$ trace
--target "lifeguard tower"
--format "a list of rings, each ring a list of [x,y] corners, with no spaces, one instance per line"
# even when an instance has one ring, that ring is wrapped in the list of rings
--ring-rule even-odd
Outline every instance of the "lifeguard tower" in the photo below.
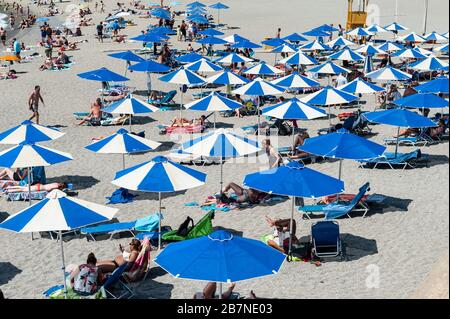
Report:
[[[348,0],[348,14],[346,28],[347,31],[360,27],[366,27],[367,13],[367,7],[370,0],[358,0],[356,1],[352,0]]]

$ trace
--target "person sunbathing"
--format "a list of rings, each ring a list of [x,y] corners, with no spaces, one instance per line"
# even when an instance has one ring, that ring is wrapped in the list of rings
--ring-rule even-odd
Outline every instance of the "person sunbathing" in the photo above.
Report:
[[[265,216],[268,225],[275,228],[273,236],[265,242],[271,247],[276,249],[283,253],[287,253],[289,246],[289,241],[290,219],[278,219],[274,220],[267,216]],[[298,241],[295,235],[296,231],[296,221],[292,219],[292,243],[297,243]]]
[[[113,91],[110,96],[105,97],[104,100],[107,102],[115,102],[124,99],[127,95],[128,94],[115,92]]]
[[[224,189],[219,200],[222,202],[229,200],[229,202],[246,203],[257,204],[262,200],[267,197],[268,194],[251,188],[245,189],[237,184],[232,182],[227,185]],[[236,199],[232,199],[232,198],[227,196],[227,193],[231,190],[233,190],[237,197]]]
[[[6,168],[1,171],[0,172],[0,180],[3,180],[15,182],[19,182],[27,177],[28,171],[27,169],[22,169],[18,168],[14,171],[9,168]]]
[[[203,114],[200,118],[196,119],[190,120],[183,118],[179,118],[177,117],[172,120],[171,126],[174,127],[184,127],[196,125],[200,125],[204,126],[204,123],[206,118]]]
[[[65,183],[61,183],[39,184],[31,185],[30,189],[28,185],[22,186],[9,186],[5,189],[7,193],[8,193],[29,192],[27,191],[36,192],[43,191],[50,192],[53,190],[57,189],[62,190],[67,188],[67,184]]]
[[[124,249],[122,245],[119,244],[119,249],[122,254],[117,256],[112,260],[108,260],[98,261],[96,265],[103,273],[111,273],[117,268],[121,266],[126,263],[128,263],[126,271],[132,268],[133,265],[139,255],[139,253],[141,250],[141,242],[137,239],[132,239],[129,245],[129,252]]]
[[[39,69],[41,71],[47,70],[51,70],[56,67],[55,66],[53,62],[52,58],[46,58],[46,59],[43,65],[40,66]]]
[[[216,294],[217,287],[217,283],[215,282],[208,282],[203,291],[195,294],[193,298],[194,299],[217,299]],[[230,287],[223,293],[222,294],[222,299],[229,299],[232,294],[234,289],[236,285],[233,282]]]
[[[89,115],[84,118],[78,125],[81,125],[87,122],[88,121],[92,122],[96,122],[100,123],[100,122],[102,118],[102,114],[103,114],[101,110],[102,106],[102,103],[100,98],[97,98],[95,102],[92,104],[90,113],[89,114]]]
[[[299,159],[307,157],[311,156],[310,155],[309,153],[299,150],[298,147],[304,145],[304,143],[305,139],[309,138],[309,134],[307,132],[303,132],[296,135],[294,141],[293,149],[292,150],[292,154],[287,154],[288,158],[295,160],[295,159]]]

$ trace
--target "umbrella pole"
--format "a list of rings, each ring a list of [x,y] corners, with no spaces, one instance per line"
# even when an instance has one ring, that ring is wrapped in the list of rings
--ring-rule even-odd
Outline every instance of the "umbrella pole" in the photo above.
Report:
[[[130,113],[129,122],[129,131],[131,134],[132,126],[132,116]]]
[[[158,193],[159,205],[159,213],[158,211],[159,217],[159,224],[158,241],[158,250],[162,249],[161,248],[161,218],[162,214],[161,212],[162,208],[161,201],[162,203],[161,196],[161,192]]]
[[[331,130],[332,125],[331,122],[331,107],[329,104],[329,112],[328,116],[329,120],[329,127],[328,132],[332,131]]]
[[[292,235],[293,225],[294,214],[295,204],[295,197],[292,197],[292,206],[290,222],[290,226],[289,235],[290,233],[289,240],[289,248],[288,255],[290,255],[292,250],[292,241],[293,233]]]
[[[125,169],[125,154],[122,154],[123,169],[124,171]]]
[[[397,139],[395,151],[395,158],[397,157],[399,145],[399,141],[400,127],[398,127],[397,134]]]
[[[222,296],[223,289],[223,285],[221,281],[219,284],[219,299],[223,299]]]
[[[257,108],[258,121],[257,122],[257,129],[256,131],[258,136],[259,136],[260,124],[260,97],[258,97],[257,102],[258,103]]]
[[[65,268],[64,254],[63,245],[62,232],[60,229],[59,234],[59,236],[61,248],[62,266],[63,275],[64,289],[64,298],[67,299],[67,285],[66,281]]]
[[[28,179],[28,188],[29,202],[29,206],[31,206],[31,169],[32,168],[28,167],[28,173],[27,171]],[[34,240],[34,236],[32,231],[31,234],[31,239]]]
[[[183,100],[183,94],[184,96],[183,88],[181,88],[181,92],[180,103],[180,122],[182,118],[182,114]]]
[[[216,128],[216,112],[214,112],[214,131]]]
[[[223,188],[223,162],[224,158],[222,156],[220,159],[220,194],[222,194]]]

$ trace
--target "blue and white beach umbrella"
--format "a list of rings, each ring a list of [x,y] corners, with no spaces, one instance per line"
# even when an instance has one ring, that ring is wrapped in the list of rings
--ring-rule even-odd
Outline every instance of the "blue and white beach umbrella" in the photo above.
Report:
[[[314,80],[300,74],[296,72],[281,78],[271,81],[271,83],[281,87],[288,88],[296,89],[297,88],[305,88],[316,87],[320,86],[320,83]]]
[[[375,47],[371,44],[367,44],[355,50],[355,52],[367,55],[371,55],[386,54],[386,52],[380,49]]]
[[[449,39],[442,35],[434,31],[424,36],[424,38],[428,41],[434,41],[439,42],[443,41],[444,42],[449,40]]]
[[[390,66],[387,66],[387,67],[374,71],[365,75],[366,77],[374,80],[385,81],[405,81],[411,79],[412,77],[411,75],[407,73],[394,68]]]
[[[284,44],[288,44],[289,43],[280,38],[272,38],[272,39],[261,41],[261,45],[262,44],[268,47],[272,47],[273,48],[278,47]]]
[[[358,78],[344,85],[337,88],[337,89],[354,95],[361,94],[372,94],[385,91],[385,89],[369,82],[365,81],[361,78]]]
[[[449,50],[449,44],[445,44],[445,45],[440,46],[434,49],[433,50],[433,51],[438,52],[447,52],[448,54]]]
[[[297,52],[297,49],[292,46],[293,45],[287,44],[283,44],[279,46],[278,46],[270,51],[273,53],[293,53]]]
[[[209,36],[201,39],[197,41],[197,43],[205,45],[221,45],[228,44],[228,42],[224,40],[213,36]]]
[[[426,93],[445,94],[449,94],[449,79],[446,77],[440,77],[436,79],[428,82],[427,82],[416,87],[415,86],[415,90],[421,93]]]
[[[123,154],[123,169],[125,169],[125,154],[129,154],[142,152],[146,152],[157,149],[162,143],[155,142],[130,133],[124,129],[120,129],[114,134],[94,142],[87,146],[85,148],[93,152],[103,154]]]
[[[211,84],[226,85],[242,85],[246,84],[250,81],[249,80],[234,73],[227,70],[225,70],[221,72],[206,79],[206,82]]]
[[[126,169],[116,173],[115,178],[112,182],[116,186],[135,191],[153,192],[158,193],[159,203],[159,216],[161,221],[161,193],[167,193],[185,190],[201,186],[205,184],[206,178],[206,174],[170,161],[166,157],[158,156],[149,161]],[[161,246],[161,223],[159,226],[159,249]]]
[[[23,122],[19,125],[0,133],[0,144],[18,144],[22,143],[26,141],[34,143],[49,141],[57,139],[63,136],[65,133],[53,128],[36,124],[28,120]]]
[[[245,74],[258,75],[270,75],[272,76],[284,73],[283,71],[271,65],[264,63],[266,62],[262,62],[244,71]]]
[[[207,59],[207,58],[194,52],[188,54],[186,54],[179,57],[175,58],[175,60],[181,63],[190,63],[198,61],[202,59]]]
[[[408,28],[404,26],[397,23],[398,22],[394,22],[383,28],[389,31],[403,31],[408,30]]]
[[[54,190],[47,195],[45,199],[9,217],[0,224],[0,228],[9,230],[20,233],[36,232],[59,231],[61,250],[63,278],[65,295],[67,296],[66,277],[62,235],[62,231],[67,231],[106,221],[111,220],[118,211],[118,209],[104,206],[75,198],[69,197],[65,193],[58,190]]]
[[[330,75],[339,74],[350,73],[350,70],[344,68],[330,61],[310,69],[309,71],[312,73],[325,74]]]
[[[233,100],[227,98],[221,94],[213,91],[210,95],[199,100],[185,105],[185,108],[190,110],[203,111],[214,112],[214,130],[216,126],[216,112],[235,110],[244,106]]]
[[[213,63],[206,59],[202,59],[197,61],[186,65],[185,68],[188,70],[196,72],[216,72],[221,71],[224,69],[223,68]]]
[[[437,71],[442,70],[448,67],[450,65],[449,64],[433,56],[431,56],[422,61],[418,61],[408,66],[410,68],[423,71]]]
[[[382,27],[377,24],[373,24],[365,28],[366,31],[372,33],[376,34],[379,33],[385,33],[389,32],[389,31]]]
[[[331,51],[332,49],[328,46],[316,40],[311,42],[310,42],[303,45],[299,47],[300,50],[309,51]]]
[[[426,108],[442,108],[450,106],[448,100],[442,98],[434,94],[430,93],[417,93],[419,94],[414,94],[398,100],[393,103],[401,107],[412,108],[417,108],[421,109]]]
[[[409,34],[400,38],[399,40],[403,42],[418,42],[423,43],[421,42],[426,42],[426,39],[414,32],[413,32]]]
[[[117,101],[109,105],[101,111],[112,114],[126,114],[130,115],[137,114],[143,114],[155,112],[159,111],[159,108],[156,107],[138,99],[137,99],[130,94],[127,98]]]
[[[295,120],[307,120],[316,119],[327,115],[325,111],[316,107],[307,104],[302,102],[296,98],[292,98],[291,100],[275,105],[267,107],[262,110],[262,114],[268,116],[280,119]]]
[[[351,61],[362,61],[366,58],[365,57],[347,48],[346,49],[339,51],[327,57],[332,60]]]
[[[298,50],[298,51],[289,57],[286,58],[278,62],[282,64],[295,65],[299,66],[300,65],[314,65],[319,63],[312,57],[311,57],[300,50]]]
[[[236,53],[232,53],[228,55],[215,61],[216,62],[222,64],[226,64],[228,65],[234,63],[245,63],[253,61],[253,60],[244,56],[240,55]]]
[[[297,33],[293,33],[289,35],[282,38],[282,40],[289,41],[293,43],[302,42],[304,42],[309,41],[306,38]]]
[[[256,78],[256,79],[249,83],[235,90],[231,93],[235,94],[253,96],[278,95],[284,93],[285,89],[279,86],[273,84],[269,82],[267,82],[260,78]]]
[[[388,41],[383,44],[377,47],[380,50],[387,52],[393,52],[400,51],[405,49],[405,47],[400,44],[394,42]]]
[[[224,38],[224,40],[231,44],[235,44],[236,43],[245,41],[249,41],[249,39],[243,37],[237,34],[233,34],[233,35],[228,36]]]
[[[427,57],[416,50],[407,48],[409,49],[406,49],[399,51],[396,52],[391,55],[393,57],[403,58],[412,59],[426,59]]]
[[[363,69],[363,74],[365,75],[372,72],[373,70],[373,55],[367,54],[365,58]]]
[[[345,33],[350,36],[352,36],[367,37],[373,35],[373,33],[365,30],[364,28],[359,27]]]
[[[190,154],[201,156],[218,158],[220,159],[221,167],[220,189],[222,192],[223,186],[223,160],[226,158],[235,158],[257,153],[261,150],[261,146],[257,141],[244,137],[238,135],[228,130],[222,129],[218,129],[213,132],[188,141],[182,144],[180,148],[183,152]]]
[[[339,36],[339,37],[333,40],[326,43],[326,45],[330,47],[330,48],[339,47],[344,47],[356,45],[357,44],[353,42],[349,40],[348,40],[342,36]]]

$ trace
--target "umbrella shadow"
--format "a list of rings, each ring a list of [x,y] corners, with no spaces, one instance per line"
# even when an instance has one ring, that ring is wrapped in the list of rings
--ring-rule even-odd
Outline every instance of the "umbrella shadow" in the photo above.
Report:
[[[234,126],[234,125],[230,123],[220,122],[216,122],[216,129],[221,128],[227,129],[228,128],[233,128]],[[207,127],[212,130],[214,129],[214,124],[213,120],[209,120],[210,122]]]
[[[445,155],[429,155],[429,160],[428,167],[431,167],[439,165],[448,165],[449,163],[449,157]]]
[[[21,273],[23,271],[9,262],[0,262],[0,286],[7,284],[9,281],[13,279],[16,275]]]
[[[69,175],[65,175],[63,176],[48,178],[47,177],[47,182],[50,183],[58,182],[63,183],[72,183],[77,190],[81,190],[88,189],[92,187],[100,182],[99,180],[91,176]]]
[[[0,223],[7,219],[10,215],[6,212],[0,212]]]
[[[158,193],[152,192],[146,192],[130,191],[131,195],[132,194],[137,196],[133,199],[136,200],[151,200],[158,201]],[[182,191],[173,192],[167,193],[162,193],[161,195],[162,203],[164,206],[164,200],[168,198],[174,197],[179,195],[183,195],[186,193],[186,189]]]
[[[370,209],[367,215],[368,216],[374,215],[377,214],[383,214],[391,212],[407,212],[409,205],[414,201],[411,199],[404,199],[388,196],[382,195],[386,197],[385,198],[382,204],[374,204],[370,206]],[[362,217],[362,212],[361,215]]]
[[[372,239],[368,239],[363,237],[358,236],[344,233],[345,234],[341,234],[341,238],[343,245],[343,253],[346,261],[354,261],[358,260],[367,256],[378,254],[378,249],[376,240]]]
[[[172,141],[163,141],[165,142],[160,142],[161,144],[157,150],[159,152],[164,152],[174,150],[175,148],[174,146],[178,144]]]
[[[174,285],[165,283],[158,282],[152,279],[148,279],[140,283],[139,288],[136,294],[135,298],[156,299],[170,299],[172,295],[172,290],[174,289]],[[149,270],[152,272],[154,269]]]
[[[227,228],[222,226],[216,226],[212,229],[215,231],[219,231],[220,230],[229,232],[234,235],[239,237],[243,237],[244,232],[236,230],[231,228]]]
[[[133,115],[132,120],[132,124],[141,125],[152,123],[157,121],[156,120],[150,117],[146,116],[137,116]]]
[[[67,125],[63,125],[58,124],[54,125],[47,125],[48,127],[56,129],[63,128],[67,128]]]

